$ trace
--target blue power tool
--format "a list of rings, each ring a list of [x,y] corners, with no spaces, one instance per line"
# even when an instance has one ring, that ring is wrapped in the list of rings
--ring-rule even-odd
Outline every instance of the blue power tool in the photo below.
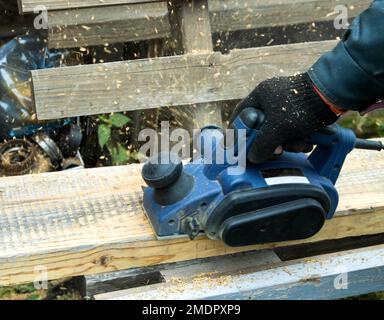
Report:
[[[252,108],[244,109],[231,125],[236,137],[230,145],[224,142],[223,136],[217,128],[209,127],[202,129],[199,138],[201,148],[208,145],[212,149],[208,158],[205,147],[200,158],[184,166],[176,156],[162,153],[149,160],[143,168],[142,176],[149,187],[144,189],[144,209],[159,239],[188,235],[192,239],[204,232],[210,239],[221,240],[228,246],[239,246],[304,239],[312,236],[321,230],[326,220],[332,218],[338,206],[339,198],[335,185],[347,155],[355,148],[380,151],[384,149],[382,142],[357,139],[353,131],[334,125],[312,135],[308,141],[317,147],[310,155],[286,152],[265,163],[256,165],[247,162],[244,166],[232,159],[246,154],[257,137],[258,130],[264,119],[262,112]],[[244,146],[241,146],[241,139],[236,139],[241,133],[245,138]],[[218,162],[218,154],[224,155]]]

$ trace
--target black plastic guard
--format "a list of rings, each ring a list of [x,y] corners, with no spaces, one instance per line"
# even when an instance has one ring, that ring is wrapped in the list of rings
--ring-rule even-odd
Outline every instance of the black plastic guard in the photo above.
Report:
[[[302,199],[314,199],[323,207],[325,212],[328,212],[331,205],[329,196],[324,189],[318,186],[305,184],[288,184],[284,185],[276,185],[263,188],[242,190],[236,191],[229,194],[217,205],[208,217],[204,229],[207,235],[212,239],[220,240],[220,236],[219,232],[224,221],[230,218],[264,209],[269,209],[274,206],[280,205]]]
[[[220,237],[226,245],[234,247],[276,242],[305,239],[315,235],[323,226],[325,221],[326,213],[323,206],[319,201],[309,198],[304,198],[251,212],[231,217],[223,222],[220,231]]]

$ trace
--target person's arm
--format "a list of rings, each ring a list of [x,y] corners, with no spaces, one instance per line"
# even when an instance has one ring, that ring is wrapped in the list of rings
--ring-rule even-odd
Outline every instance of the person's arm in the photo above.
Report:
[[[244,108],[252,107],[262,110],[265,115],[265,121],[258,131],[258,136],[252,147],[248,157],[251,162],[260,163],[271,157],[278,150],[296,151],[300,152],[309,150],[311,146],[303,144],[303,140],[315,132],[336,121],[341,114],[348,110],[364,111],[379,99],[384,97],[384,0],[376,0],[369,8],[356,18],[343,38],[333,51],[325,54],[305,73],[294,76],[274,78],[261,82],[236,108],[232,116],[233,120]]]
[[[334,105],[341,109],[362,111],[374,103],[380,98],[384,96],[384,0],[375,0],[370,7],[355,19],[342,39],[336,47],[330,52],[323,55],[308,72],[311,79],[316,87],[325,98]]]

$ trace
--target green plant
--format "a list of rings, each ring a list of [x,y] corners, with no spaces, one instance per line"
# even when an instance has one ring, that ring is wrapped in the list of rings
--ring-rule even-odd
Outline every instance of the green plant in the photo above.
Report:
[[[111,158],[112,165],[119,165],[126,164],[132,157],[133,159],[135,155],[127,150],[123,143],[120,142],[119,137],[123,134],[121,130],[123,128],[130,122],[130,118],[120,113],[116,113],[108,116],[104,115],[97,116],[100,122],[97,133],[98,135],[98,142],[101,149],[107,149]]]
[[[343,126],[353,129],[358,136],[362,138],[371,138],[384,137],[384,114],[383,110],[380,110],[363,117],[353,113],[347,115],[341,118],[339,122]]]
[[[43,299],[45,296],[45,291],[43,290],[36,290],[33,284],[31,283],[29,284],[24,284],[11,287],[0,287],[0,300],[7,299],[15,299],[36,300]]]

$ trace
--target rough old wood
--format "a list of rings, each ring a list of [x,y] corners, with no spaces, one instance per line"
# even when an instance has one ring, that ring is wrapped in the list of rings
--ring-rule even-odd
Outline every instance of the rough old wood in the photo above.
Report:
[[[274,76],[292,74],[305,71],[326,51],[332,49],[337,41],[323,41],[318,42],[236,50],[227,55],[219,53],[187,54],[188,55],[90,65],[39,70],[32,71],[32,80],[37,116],[39,120],[61,118],[75,116],[154,108],[165,106],[176,106],[236,99],[242,99],[261,81]]]
[[[56,10],[74,8],[88,7],[105,6],[120,4],[129,4],[149,2],[158,2],[163,0],[18,0],[19,10],[22,13],[30,13],[34,11],[37,6],[44,6],[48,10]]]
[[[142,299],[155,300],[201,300],[205,299],[216,300],[323,300],[340,299],[384,290],[384,245],[306,258],[288,262],[277,262],[261,266],[244,267],[240,266],[237,270],[226,272],[216,271],[212,267],[209,272],[203,273],[197,268],[193,274],[185,268],[186,275],[177,273],[170,279],[164,283],[153,284],[136,288],[101,294],[95,296],[95,300],[138,300]],[[222,265],[226,263],[226,256],[221,261]],[[254,257],[254,262],[259,257]],[[239,257],[240,262],[243,257]]]
[[[169,7],[172,34],[175,45],[175,54],[182,54],[205,53],[209,54],[213,53],[212,35],[209,14],[208,0],[171,0],[168,5]],[[218,101],[211,103],[206,103],[196,104],[183,109],[184,112],[172,112],[177,122],[179,123],[190,132],[195,128],[200,128],[207,125],[215,125],[222,127],[221,105]]]
[[[69,10],[49,11],[48,22],[48,44],[50,48],[58,48],[85,47],[95,45],[103,45],[112,43],[163,38],[170,35],[170,27],[166,2],[157,2],[153,3],[148,3],[102,7],[89,8]]]
[[[49,29],[48,43],[51,48],[58,48],[76,47],[92,45],[102,45],[108,43],[168,37],[170,33],[170,25],[168,19],[167,1],[160,1],[153,3],[149,3],[111,6],[106,7],[78,8],[67,10],[49,11],[49,17],[48,21]],[[368,7],[371,1],[367,0],[360,1],[356,0],[334,0],[330,1],[320,0],[289,0],[285,1],[275,0],[264,1],[256,0],[245,1],[239,0],[208,0],[212,32],[222,32],[251,29],[331,20],[337,16],[335,5],[347,5],[349,17],[354,17]]]

